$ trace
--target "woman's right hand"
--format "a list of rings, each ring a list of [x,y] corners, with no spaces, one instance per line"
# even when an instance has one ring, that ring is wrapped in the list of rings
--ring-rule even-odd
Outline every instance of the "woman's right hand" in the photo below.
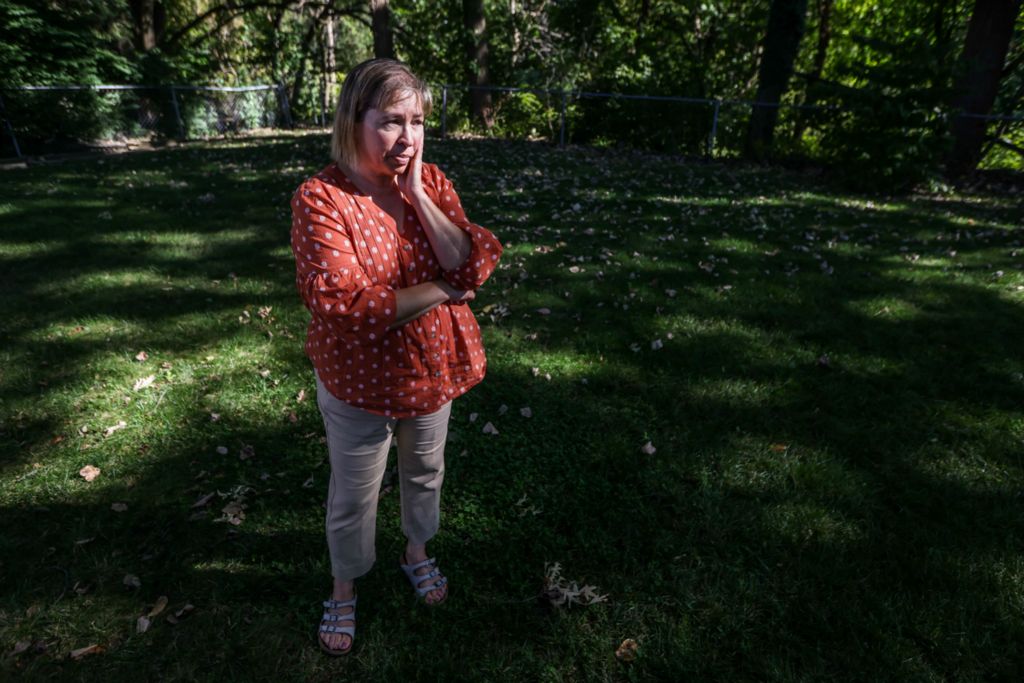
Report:
[[[464,290],[456,289],[444,280],[438,280],[439,285],[449,297],[449,303],[458,305],[467,303],[475,298],[475,290]]]

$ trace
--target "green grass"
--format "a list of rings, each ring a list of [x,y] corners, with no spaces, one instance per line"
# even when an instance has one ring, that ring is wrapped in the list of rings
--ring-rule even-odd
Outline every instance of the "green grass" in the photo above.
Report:
[[[474,304],[488,347],[489,378],[453,407],[441,533],[432,545],[452,583],[452,598],[438,611],[420,608],[394,565],[401,548],[396,491],[382,496],[377,566],[362,582],[356,653],[344,661],[327,660],[312,638],[329,581],[321,514],[328,471],[309,364],[301,352],[306,314],[295,291],[288,237],[290,192],[325,161],[327,139],[308,135],[206,144],[6,171],[0,175],[0,520],[0,676],[65,680],[464,680],[497,681],[708,680],[1019,680],[1024,674],[1024,231],[1019,197],[972,194],[869,197],[843,194],[819,178],[774,169],[685,163],[669,157],[481,141],[431,141],[427,154],[455,180],[471,217],[494,230],[507,246],[503,262]],[[545,563],[561,562],[563,576],[609,596],[604,603],[555,609],[542,599]],[[223,507],[236,498],[248,506],[238,527],[219,520]],[[161,595],[170,603],[144,634],[135,625]],[[626,637],[640,643],[635,662],[619,662],[614,651]],[[93,643],[105,650],[74,662],[68,653]],[[91,484],[77,474],[87,464],[103,470]],[[195,609],[175,625],[166,619],[187,604]]]

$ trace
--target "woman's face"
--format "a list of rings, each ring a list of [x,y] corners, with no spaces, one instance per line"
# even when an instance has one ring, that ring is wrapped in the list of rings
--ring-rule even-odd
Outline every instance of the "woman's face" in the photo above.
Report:
[[[422,146],[424,134],[424,117],[419,98],[412,92],[394,102],[382,110],[371,108],[365,112],[358,128],[359,154],[360,164],[365,172],[374,175],[385,175],[394,176],[405,172],[418,149]]]

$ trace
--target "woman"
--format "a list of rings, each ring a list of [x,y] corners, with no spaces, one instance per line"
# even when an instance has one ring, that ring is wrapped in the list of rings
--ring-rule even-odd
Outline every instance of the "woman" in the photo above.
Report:
[[[467,304],[494,269],[503,249],[493,234],[467,220],[452,184],[435,165],[423,163],[424,121],[431,108],[430,91],[406,66],[393,60],[373,59],[356,66],[345,79],[336,113],[331,148],[335,161],[300,186],[293,197],[291,243],[296,261],[298,289],[311,315],[305,351],[315,367],[318,404],[326,430],[331,470],[325,527],[335,583],[318,630],[318,645],[331,656],[351,651],[356,622],[354,580],[368,572],[375,560],[376,504],[392,435],[397,435],[402,529],[408,541],[399,563],[419,597],[428,605],[438,605],[448,597],[447,580],[425,548],[438,529],[440,492],[444,473],[443,455],[452,400],[483,380],[486,364],[479,328]]]

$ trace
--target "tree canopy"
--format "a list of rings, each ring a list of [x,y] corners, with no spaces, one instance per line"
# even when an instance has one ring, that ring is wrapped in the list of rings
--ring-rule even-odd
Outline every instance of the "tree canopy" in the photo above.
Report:
[[[723,99],[718,125],[723,153],[776,157],[794,154],[834,162],[858,177],[865,167],[881,169],[873,178],[915,180],[946,167],[954,176],[970,172],[979,162],[1021,168],[1024,122],[1008,120],[985,122],[978,115],[1019,115],[1024,106],[1024,25],[1019,0],[911,0],[885,3],[865,0],[587,0],[358,0],[0,0],[0,68],[4,86],[113,83],[283,84],[297,120],[312,120],[330,108],[340,79],[351,66],[373,55],[394,54],[434,84],[453,83],[451,123],[521,136],[550,128],[553,103],[542,94],[468,93],[468,85]],[[633,144],[660,150],[699,154],[706,143],[713,116],[711,106],[573,98],[568,114],[573,142]],[[811,105],[825,109],[794,109],[789,105]],[[755,100],[772,106],[736,104]]]

